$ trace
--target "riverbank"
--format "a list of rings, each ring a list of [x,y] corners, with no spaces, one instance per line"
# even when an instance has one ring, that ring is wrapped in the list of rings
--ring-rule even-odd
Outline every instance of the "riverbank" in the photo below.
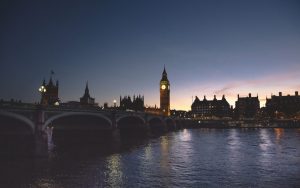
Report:
[[[180,120],[176,121],[177,125],[177,127],[182,128],[300,128],[300,121],[298,120],[267,120],[263,121],[253,120],[198,120],[186,119],[184,120]]]

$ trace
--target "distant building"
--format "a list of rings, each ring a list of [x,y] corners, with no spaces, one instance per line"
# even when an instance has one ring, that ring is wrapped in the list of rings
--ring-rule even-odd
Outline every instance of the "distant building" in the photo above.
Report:
[[[80,99],[80,105],[85,106],[94,106],[98,104],[95,103],[95,99],[90,96],[89,92],[88,83],[86,83],[86,86],[84,94]]]
[[[153,107],[146,107],[145,109],[145,113],[156,114],[157,115],[161,115],[161,112],[160,107],[159,109],[156,105]]]
[[[175,110],[171,110],[171,115],[172,117],[181,118],[188,118],[188,112],[183,110],[177,110],[173,109]]]
[[[167,76],[167,71],[166,73],[165,66],[162,75],[162,77],[160,83],[160,108],[163,115],[168,116],[170,115],[170,83]]]
[[[282,96],[282,92],[279,92],[279,96],[272,95],[270,99],[267,98],[266,101],[266,111],[270,117],[283,118],[288,118],[296,116],[300,113],[300,95],[299,97],[298,91],[296,91],[294,96],[286,95],[288,96]]]
[[[108,108],[108,103],[106,101],[103,106],[103,109],[108,109],[109,107]]]
[[[238,94],[238,99],[235,104],[235,117],[238,118],[254,118],[257,114],[259,111],[260,107],[260,103],[258,97],[259,96],[253,97],[251,96],[251,92],[248,97],[239,97],[239,95]]]
[[[58,105],[60,101],[59,102],[58,93],[59,86],[58,81],[57,79],[56,84],[54,84],[52,79],[52,75],[51,74],[49,81],[47,85],[45,79],[43,81],[42,85],[40,89],[41,95],[41,104],[46,105]]]
[[[206,119],[217,118],[231,117],[232,115],[232,111],[229,104],[226,99],[224,95],[223,96],[221,100],[217,100],[215,95],[213,100],[207,100],[205,96],[204,97],[203,101],[200,101],[198,97],[196,96],[194,101],[192,104],[191,109],[192,117],[197,118],[202,118]]]
[[[144,96],[139,95],[137,96],[135,96],[134,94],[133,99],[132,101],[130,96],[123,96],[125,97],[120,96],[120,105],[119,109],[122,110],[127,110],[140,111],[144,111]]]
[[[76,108],[80,108],[81,107],[80,102],[76,101],[67,101],[69,102],[61,103],[60,104],[61,107]]]

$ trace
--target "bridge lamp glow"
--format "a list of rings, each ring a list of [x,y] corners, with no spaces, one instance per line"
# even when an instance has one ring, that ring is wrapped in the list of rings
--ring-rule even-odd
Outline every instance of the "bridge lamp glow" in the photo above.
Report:
[[[46,92],[46,88],[43,86],[42,85],[39,89],[39,92],[44,93]]]

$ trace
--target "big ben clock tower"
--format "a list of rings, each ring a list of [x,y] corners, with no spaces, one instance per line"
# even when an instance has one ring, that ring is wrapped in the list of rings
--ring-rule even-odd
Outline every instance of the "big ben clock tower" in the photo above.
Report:
[[[170,85],[165,68],[165,66],[162,74],[162,78],[160,82],[160,108],[162,112],[163,115],[168,116],[170,115]]]

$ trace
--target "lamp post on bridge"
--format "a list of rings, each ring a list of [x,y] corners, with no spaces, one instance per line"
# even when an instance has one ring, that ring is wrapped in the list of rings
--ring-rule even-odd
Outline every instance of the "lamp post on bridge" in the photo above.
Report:
[[[46,92],[47,91],[44,85],[42,85],[41,87],[40,85],[39,91],[41,94],[41,104],[45,103],[44,102],[44,95]]]
[[[117,103],[116,99],[113,100],[114,106],[115,109],[116,107],[116,101]]]

